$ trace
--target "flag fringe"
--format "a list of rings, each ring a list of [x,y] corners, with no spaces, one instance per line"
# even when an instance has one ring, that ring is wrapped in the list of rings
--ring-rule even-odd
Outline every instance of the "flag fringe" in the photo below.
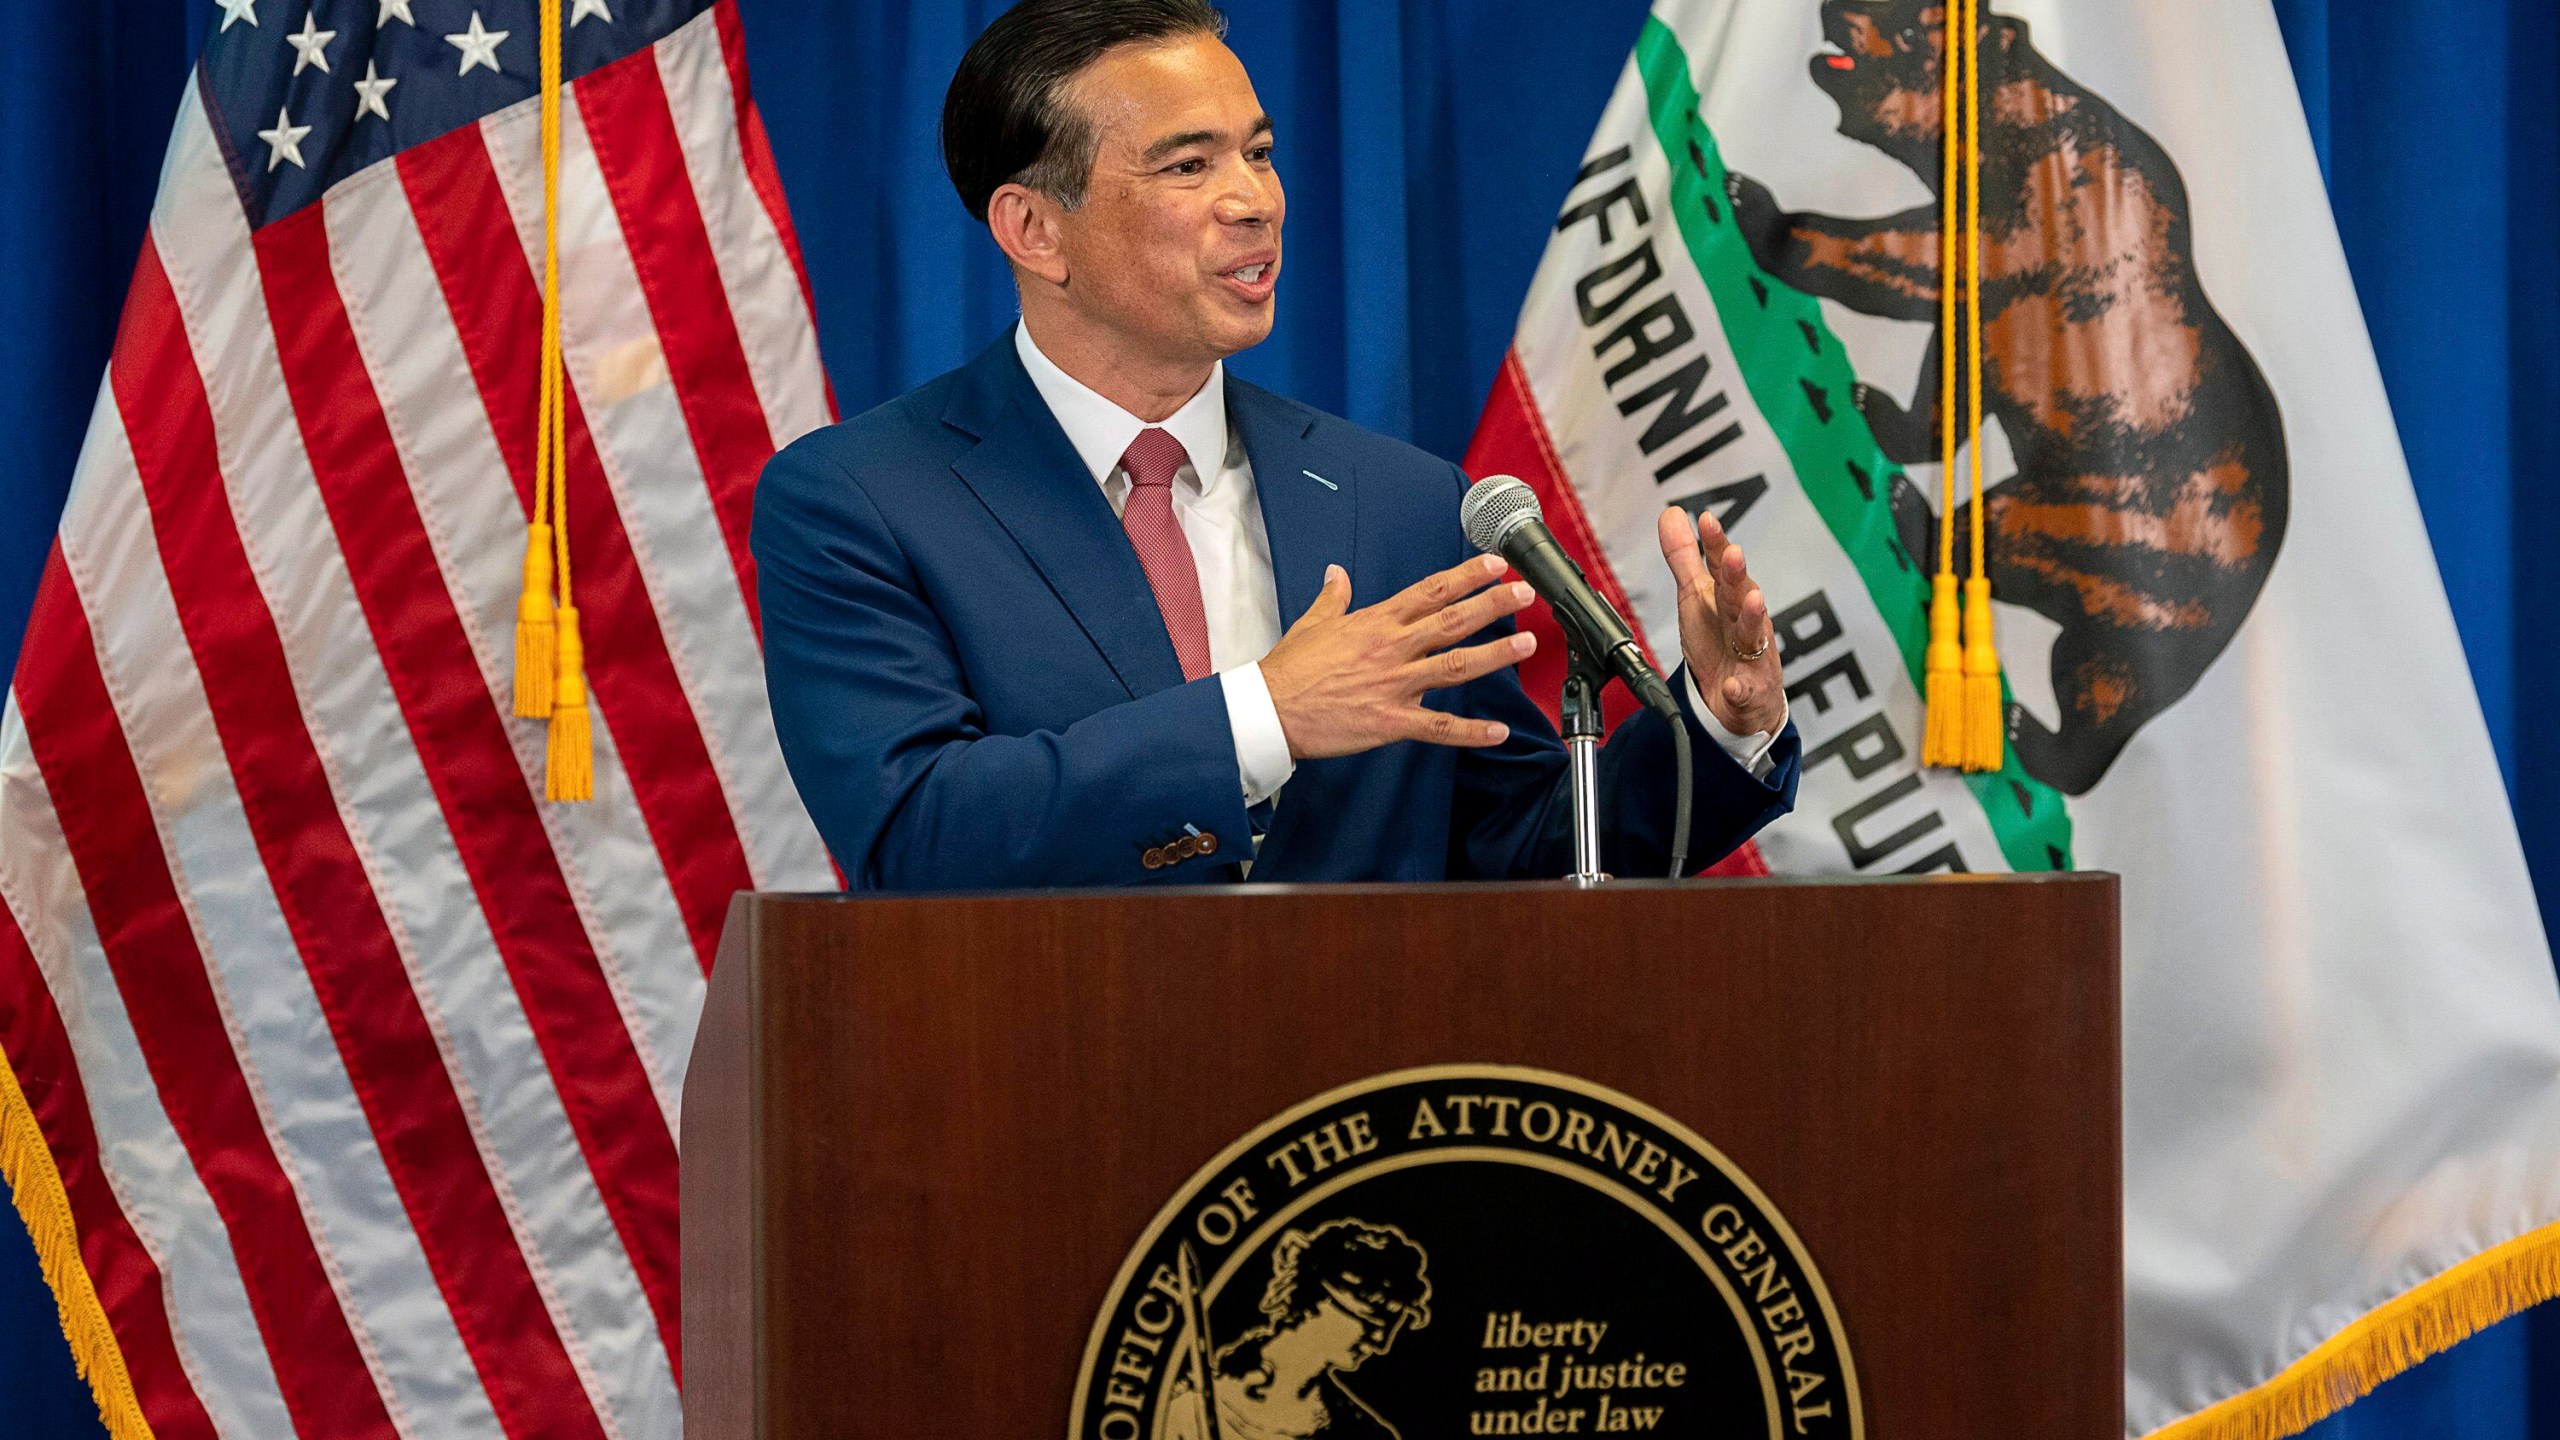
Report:
[[[2560,1223],[2538,1228],[2453,1266],[2364,1315],[2267,1382],[2150,1433],[2144,1440],[2281,1440],[2299,1434],[2421,1362],[2537,1304],[2560,1297]]]
[[[33,1242],[40,1269],[55,1299],[60,1322],[79,1376],[87,1382],[111,1440],[149,1440],[152,1434],[133,1388],[130,1373],[82,1257],[68,1197],[53,1157],[5,1053],[0,1053],[0,1173]]]

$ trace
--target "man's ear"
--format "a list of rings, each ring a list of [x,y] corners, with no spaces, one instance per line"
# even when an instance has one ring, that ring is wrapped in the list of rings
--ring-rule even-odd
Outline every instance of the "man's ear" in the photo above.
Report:
[[[988,224],[998,246],[1015,267],[1057,286],[1066,284],[1069,269],[1062,246],[1063,209],[1054,198],[1020,184],[1009,183],[998,188],[988,202]]]

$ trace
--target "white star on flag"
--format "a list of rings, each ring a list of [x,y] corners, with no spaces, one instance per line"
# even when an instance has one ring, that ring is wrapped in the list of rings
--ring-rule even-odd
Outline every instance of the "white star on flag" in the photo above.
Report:
[[[257,132],[259,138],[267,142],[272,149],[267,170],[272,173],[280,163],[288,159],[300,169],[306,164],[299,149],[300,141],[312,131],[310,125],[296,126],[291,123],[285,107],[280,106],[277,124],[274,128]]]
[[[352,83],[358,96],[358,121],[372,113],[389,122],[390,118],[385,99],[389,90],[400,82],[395,78],[377,77],[374,61],[368,57],[365,77]]]
[[[569,22],[571,27],[592,16],[601,19],[610,24],[614,20],[607,6],[607,0],[574,0],[572,13]]]
[[[316,13],[306,13],[304,26],[300,32],[286,36],[286,42],[298,53],[292,74],[299,76],[307,66],[315,66],[325,73],[329,73],[330,67],[325,56],[325,47],[337,34],[335,30],[323,31],[316,29]]]
[[[227,32],[236,21],[245,19],[254,28],[258,24],[255,13],[256,0],[218,0],[224,11],[224,18],[218,33]]]
[[[395,18],[414,27],[416,22],[410,8],[411,0],[379,0],[377,30],[386,25]]]
[[[471,11],[468,31],[447,35],[443,38],[461,50],[461,60],[457,76],[467,75],[476,66],[484,66],[494,73],[504,73],[496,60],[496,47],[511,34],[505,30],[490,31],[485,29],[479,11]]]

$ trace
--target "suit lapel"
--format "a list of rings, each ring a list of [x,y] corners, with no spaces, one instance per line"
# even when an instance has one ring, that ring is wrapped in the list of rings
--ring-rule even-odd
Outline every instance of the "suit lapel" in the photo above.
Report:
[[[1183,684],[1182,670],[1146,576],[1120,522],[1022,368],[1010,333],[966,367],[943,419],[981,442],[954,461],[953,469],[1006,529],[1091,639],[1131,696],[1147,695]]]
[[[1357,483],[1350,460],[1310,440],[1320,413],[1229,377],[1228,416],[1250,459],[1271,550],[1279,617],[1284,628],[1304,614],[1320,592],[1326,566],[1338,563],[1354,575],[1355,606],[1382,598],[1360,588],[1360,573],[1353,564],[1357,534]],[[1270,819],[1259,854],[1273,860],[1289,852],[1294,833],[1307,818],[1308,804],[1289,802],[1285,793]],[[1318,761],[1317,765],[1347,765],[1354,761]]]
[[[1242,440],[1250,463],[1271,549],[1279,616],[1284,629],[1305,612],[1319,593],[1328,563],[1352,569],[1357,516],[1357,479],[1347,458],[1326,450],[1308,439],[1319,417],[1316,412],[1229,377],[1227,400],[1229,422]]]

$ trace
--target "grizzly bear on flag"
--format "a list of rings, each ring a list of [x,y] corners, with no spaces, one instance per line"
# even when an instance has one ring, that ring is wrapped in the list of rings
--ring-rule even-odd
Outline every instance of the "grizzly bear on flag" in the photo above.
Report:
[[[2025,22],[1985,12],[1982,34],[1983,404],[2008,436],[2018,471],[1985,494],[1990,573],[1999,599],[2035,610],[2060,625],[2050,661],[2058,728],[2011,704],[2007,721],[2016,756],[2028,773],[2070,795],[2090,790],[2141,726],[2183,697],[2238,630],[2273,567],[2288,515],[2287,456],[2278,404],[2254,361],[2208,300],[2195,268],[2184,183],[2166,150],[2104,100],[2064,75],[2032,47]],[[1933,0],[1826,0],[1822,16],[1829,49],[1813,58],[1812,78],[1841,108],[1840,132],[1909,167],[1935,194],[1941,187],[1943,6]],[[1940,319],[1940,203],[1871,221],[1782,212],[1764,187],[1737,175],[1730,182],[1736,220],[1761,267],[1786,284],[1871,315],[1921,323]],[[1940,365],[1964,360],[1942,333],[1932,340],[1910,408],[1861,386],[1856,400],[1886,457],[1902,465],[1937,461]],[[1936,563],[1936,516],[1916,488],[1898,477],[1891,497],[1904,546],[1927,567]]]

